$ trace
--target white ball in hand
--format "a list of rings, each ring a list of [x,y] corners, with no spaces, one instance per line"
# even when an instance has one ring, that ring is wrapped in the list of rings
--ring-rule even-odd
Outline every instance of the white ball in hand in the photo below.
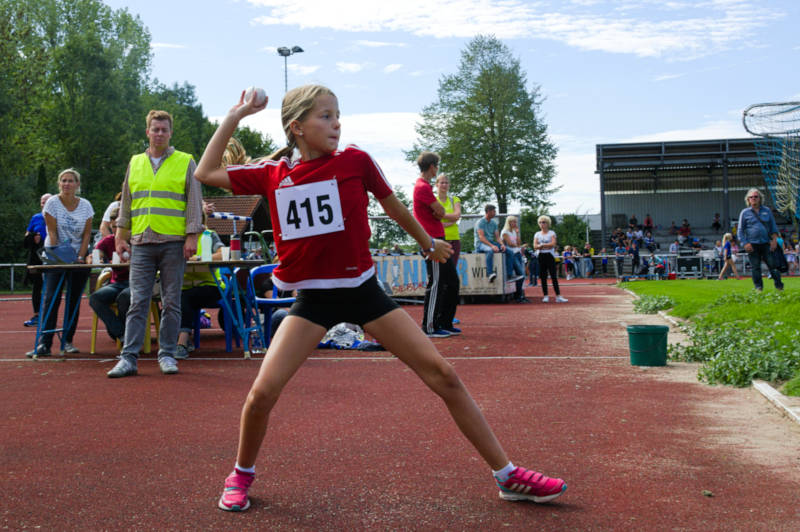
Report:
[[[246,90],[245,95],[245,101],[249,102],[255,93],[255,99],[253,103],[255,106],[259,106],[263,105],[266,100],[266,93],[264,89],[259,87],[251,86]]]

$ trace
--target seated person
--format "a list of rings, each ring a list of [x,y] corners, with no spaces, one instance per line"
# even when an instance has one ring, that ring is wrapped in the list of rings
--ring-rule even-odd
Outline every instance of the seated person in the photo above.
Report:
[[[645,218],[643,226],[644,231],[652,231],[654,228],[654,222],[650,214],[648,213]]]
[[[702,251],[702,246],[698,238],[693,238],[690,246],[697,254],[701,249]]]
[[[637,228],[638,226],[638,222],[637,218],[635,214],[633,214],[629,220],[629,224],[631,228]]]
[[[715,213],[715,214],[711,227],[713,229],[716,231],[720,231],[722,227],[719,213]]]
[[[671,225],[669,231],[670,235],[674,235],[678,234],[678,228],[676,225],[675,221],[673,220],[671,223]]]
[[[675,240],[671,245],[670,243],[669,252],[672,254],[677,254],[679,253],[680,245],[678,240]]]
[[[647,231],[643,239],[643,244],[651,253],[655,251],[657,247],[655,240],[652,235],[651,231]]]
[[[200,309],[206,307],[216,307],[221,295],[211,271],[198,269],[194,271],[187,265],[181,295],[181,322],[175,359],[187,359],[191,350],[190,343],[190,336],[194,326],[195,316]],[[221,260],[223,243],[215,231],[210,231],[212,242],[212,260]],[[198,238],[197,253],[190,261],[199,261],[202,255],[202,238]]]
[[[680,244],[684,244],[691,234],[691,228],[687,219],[684,218],[681,226],[678,230],[678,239]]]
[[[475,252],[486,254],[486,274],[490,283],[494,282],[497,276],[497,272],[494,272],[494,253],[505,252],[505,245],[501,243],[500,235],[497,222],[495,219],[496,213],[496,206],[489,204],[484,207],[485,215],[479,219],[475,226],[474,235],[474,246]]]
[[[92,292],[89,298],[89,304],[99,318],[105,325],[108,333],[113,340],[124,340],[126,314],[130,305],[129,270],[125,268],[113,268],[110,283]],[[115,250],[116,221],[119,211],[118,206],[111,209],[109,216],[109,228],[110,234],[104,237],[95,245],[94,249],[99,251],[99,256],[101,263],[110,263]],[[92,263],[93,257],[88,255],[86,263]],[[117,306],[116,313],[111,307],[114,302]]]

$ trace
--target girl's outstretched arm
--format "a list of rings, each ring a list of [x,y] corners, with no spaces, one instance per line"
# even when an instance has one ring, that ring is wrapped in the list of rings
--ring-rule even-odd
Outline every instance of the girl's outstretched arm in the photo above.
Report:
[[[226,168],[220,166],[228,142],[235,131],[241,119],[264,109],[268,103],[268,98],[259,106],[254,105],[255,97],[245,102],[244,97],[245,91],[241,92],[239,102],[231,108],[219,126],[209,142],[198,164],[194,175],[197,180],[204,184],[221,188],[230,189],[231,185]]]
[[[379,201],[386,214],[400,225],[418,244],[426,253],[427,258],[440,262],[445,262],[452,254],[452,246],[443,239],[432,239],[405,206],[393,193],[388,196]],[[433,242],[434,251],[431,254],[426,251],[431,248],[431,242]]]

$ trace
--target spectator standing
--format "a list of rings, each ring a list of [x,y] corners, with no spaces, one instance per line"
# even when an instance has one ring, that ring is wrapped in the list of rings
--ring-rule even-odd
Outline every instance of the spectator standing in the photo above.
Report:
[[[640,264],[640,249],[639,242],[635,239],[630,242],[629,249],[629,253],[632,258],[632,274],[636,276],[639,272]]]
[[[564,264],[564,268],[565,278],[568,281],[575,277],[576,274],[575,269],[574,255],[572,250],[572,246],[567,245],[563,247],[562,256]]]
[[[118,217],[115,243],[117,252],[123,260],[130,255],[130,285],[131,303],[126,317],[125,338],[119,362],[108,374],[111,379],[136,375],[138,355],[142,348],[156,273],[160,271],[162,310],[159,337],[158,363],[162,374],[174,374],[179,371],[175,358],[180,322],[180,298],[186,260],[196,254],[198,235],[203,231],[201,186],[194,176],[196,165],[191,155],[177,150],[169,144],[173,131],[173,119],[166,111],[151,110],[146,117],[146,135],[150,144],[144,153],[134,155],[129,163],[122,187],[121,209]]]
[[[505,247],[500,241],[500,237],[497,223],[494,219],[496,215],[496,209],[494,205],[488,204],[484,207],[485,213],[484,217],[480,218],[475,227],[474,246],[476,252],[486,254],[486,269],[489,282],[493,283],[498,274],[494,270],[494,253],[505,252]]]
[[[115,341],[124,339],[125,322],[130,303],[129,272],[128,268],[112,268],[110,283],[93,291],[89,298],[90,306],[105,325],[109,336]],[[116,221],[120,207],[115,207],[109,214],[110,221],[109,234],[101,239],[95,246],[99,253],[101,263],[111,261],[116,249],[115,241],[116,227]],[[112,303],[116,304],[117,308],[116,312],[111,308]],[[87,261],[92,262],[91,255]]]
[[[460,199],[456,196],[449,196],[450,181],[448,176],[442,172],[436,179],[437,195],[437,199],[444,209],[444,214],[441,221],[444,228],[445,235],[444,238],[453,247],[453,253],[450,258],[457,269],[461,247],[460,242],[459,221],[461,217],[461,204]]]
[[[43,248],[47,232],[46,222],[42,211],[45,204],[52,194],[47,193],[40,196],[40,210],[32,216],[27,227],[22,246],[28,249],[28,255],[27,266],[43,264],[38,252]],[[43,275],[39,272],[32,272],[26,268],[23,282],[32,284],[32,294],[31,298],[33,310],[33,316],[22,324],[26,327],[34,327],[38,326],[41,300],[41,294],[43,283]]]
[[[543,215],[538,218],[540,230],[534,235],[533,244],[538,256],[540,271],[540,276],[543,294],[543,302],[549,302],[549,298],[547,284],[548,273],[552,280],[552,284],[556,295],[556,302],[563,303],[569,301],[565,298],[561,297],[556,270],[555,257],[557,246],[557,237],[555,232],[550,229],[551,219],[547,216]]]
[[[440,338],[460,334],[461,330],[453,326],[459,291],[459,282],[454,263],[449,259],[442,262],[431,260],[429,248],[425,261],[427,277],[422,320],[422,330],[430,337]],[[441,221],[445,214],[445,210],[434,195],[431,182],[437,174],[440,160],[440,156],[436,153],[425,151],[416,160],[421,173],[415,183],[413,194],[413,216],[433,239],[445,240],[445,231]],[[430,248],[436,247],[432,241]]]
[[[757,188],[751,188],[744,199],[748,206],[740,212],[738,224],[738,235],[741,245],[747,253],[750,262],[754,287],[758,291],[763,291],[763,285],[761,265],[762,261],[766,263],[775,287],[779,291],[784,289],[781,277],[771,254],[777,247],[778,228],[770,209],[763,205],[763,196]]]
[[[524,303],[531,302],[524,296],[523,286],[525,277],[525,273],[520,244],[521,238],[517,217],[513,216],[507,216],[501,233],[501,237],[505,246],[506,269],[509,275],[509,281],[514,281],[516,284],[515,298],[517,302]]]
[[[615,251],[616,277],[620,279],[623,275],[624,261],[628,253],[627,247],[625,246],[624,242],[619,242],[615,248],[614,253]]]
[[[66,245],[71,246],[77,256],[77,263],[84,263],[88,248],[94,211],[89,201],[78,196],[80,192],[80,175],[75,169],[69,168],[59,173],[58,178],[59,194],[48,199],[44,207],[44,216],[47,227],[47,234],[44,244],[45,248]],[[66,304],[75,311],[74,319],[69,328],[63,332],[64,343],[63,352],[72,354],[80,351],[72,344],[79,317],[80,301],[89,276],[89,270],[83,269],[69,271],[63,276],[64,282],[59,284],[61,277],[58,273],[45,275],[44,284],[44,308],[50,311],[43,328],[46,331],[55,330],[62,288],[69,287],[70,299]],[[40,336],[39,344],[28,356],[49,356],[54,332],[45,332]]]
[[[586,242],[582,251],[581,252],[582,272],[584,277],[593,277],[594,270],[594,266],[593,261],[594,250],[591,245],[590,242]]]
[[[523,244],[522,249],[527,261],[527,270],[529,281],[528,286],[537,286],[540,271],[538,257],[534,250],[526,244]]]

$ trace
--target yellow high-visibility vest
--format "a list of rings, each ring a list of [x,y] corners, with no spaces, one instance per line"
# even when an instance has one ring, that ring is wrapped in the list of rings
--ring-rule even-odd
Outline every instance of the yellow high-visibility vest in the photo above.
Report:
[[[175,151],[164,160],[157,173],[153,173],[149,157],[146,153],[136,155],[131,158],[128,182],[131,194],[131,230],[134,235],[142,233],[149,227],[158,234],[186,236],[186,207],[187,203],[186,176],[192,156],[186,153]]]

